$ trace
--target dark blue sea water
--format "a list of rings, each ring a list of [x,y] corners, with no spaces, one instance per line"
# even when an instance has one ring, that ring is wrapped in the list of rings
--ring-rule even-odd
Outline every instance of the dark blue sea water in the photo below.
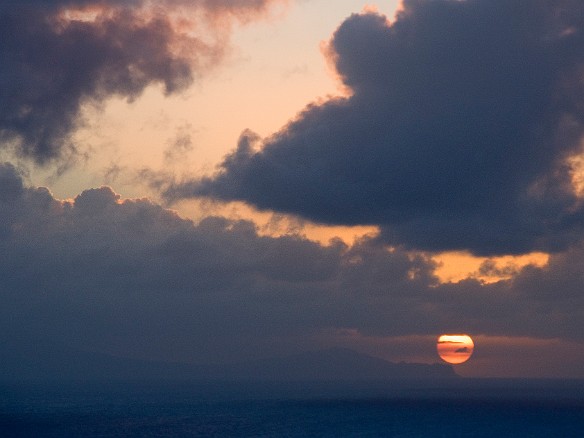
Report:
[[[297,385],[182,385],[158,386],[138,385],[92,386],[0,385],[0,437],[301,437],[569,437],[584,437],[584,398],[581,394],[581,387],[567,384],[559,388],[552,385],[488,385],[470,388],[459,386],[450,389],[416,387],[397,390],[385,387],[376,392],[372,387],[326,387],[301,388]]]

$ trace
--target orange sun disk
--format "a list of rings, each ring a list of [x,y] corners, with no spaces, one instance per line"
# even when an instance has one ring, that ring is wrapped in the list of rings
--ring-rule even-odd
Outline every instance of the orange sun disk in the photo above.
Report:
[[[465,334],[451,335],[444,334],[439,337],[437,343],[437,351],[442,360],[451,364],[460,364],[466,362],[472,355],[474,348],[474,344],[470,336]]]

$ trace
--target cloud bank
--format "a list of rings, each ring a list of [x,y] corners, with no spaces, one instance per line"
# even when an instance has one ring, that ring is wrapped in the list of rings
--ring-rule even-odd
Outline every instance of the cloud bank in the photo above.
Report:
[[[71,201],[58,201],[45,189],[26,186],[16,168],[6,163],[0,169],[0,345],[35,345],[41,342],[132,357],[200,362],[247,359],[334,345],[349,334],[359,337],[434,336],[440,333],[463,331],[476,334],[570,339],[581,346],[584,339],[582,280],[584,248],[580,247],[562,255],[553,256],[547,268],[526,267],[512,279],[486,285],[470,279],[454,284],[439,284],[433,273],[435,265],[427,258],[397,250],[389,250],[373,240],[363,240],[350,247],[336,240],[325,246],[298,236],[268,237],[259,235],[253,223],[210,217],[196,224],[146,199],[122,199],[107,187],[87,190]]]
[[[377,13],[353,14],[338,28],[328,46],[328,56],[351,95],[308,106],[295,119],[271,137],[261,140],[245,132],[236,150],[226,157],[215,176],[172,185],[166,192],[167,199],[204,196],[227,200],[242,200],[260,208],[295,214],[325,224],[379,224],[385,242],[430,251],[467,250],[481,255],[526,253],[532,251],[559,251],[582,239],[584,208],[572,185],[573,170],[566,159],[582,152],[584,112],[584,3],[572,0],[430,0],[406,0],[393,23]]]
[[[20,156],[30,158],[41,164],[59,160],[75,151],[70,135],[80,125],[80,108],[85,103],[99,104],[112,95],[134,100],[151,84],[161,84],[166,94],[176,93],[188,87],[195,78],[223,57],[227,42],[226,34],[231,20],[247,20],[264,13],[273,0],[243,0],[232,2],[195,0],[191,1],[169,0],[165,1],[129,0],[124,1],[84,0],[25,1],[17,2],[0,0],[0,148],[8,148]]]

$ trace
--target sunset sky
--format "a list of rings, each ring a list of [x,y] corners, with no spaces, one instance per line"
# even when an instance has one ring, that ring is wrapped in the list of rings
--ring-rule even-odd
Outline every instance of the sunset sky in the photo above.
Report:
[[[0,2],[0,356],[40,344],[130,358],[195,363],[218,363],[284,355],[333,347],[345,347],[392,361],[437,363],[436,340],[443,333],[467,333],[475,340],[473,358],[455,368],[459,375],[477,377],[584,377],[584,2],[577,0],[421,0],[366,2],[358,0],[29,0]]]

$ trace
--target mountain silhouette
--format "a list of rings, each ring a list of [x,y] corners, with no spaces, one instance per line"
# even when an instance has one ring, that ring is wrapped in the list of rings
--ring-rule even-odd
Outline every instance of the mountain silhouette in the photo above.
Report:
[[[347,349],[337,348],[307,352],[293,355],[225,364],[194,364],[151,361],[124,358],[98,353],[76,350],[44,343],[17,349],[3,348],[4,353],[0,359],[0,381],[115,381],[138,380],[161,381],[252,381],[283,382],[306,381],[359,381],[448,379],[458,377],[451,366],[444,364],[394,363]]]
[[[310,380],[317,381],[355,381],[401,379],[428,379],[437,378],[441,379],[457,377],[451,366],[439,364],[401,363],[395,363],[360,353],[349,349],[334,348],[330,349],[308,352],[282,357],[265,359],[212,367],[205,370],[207,375],[220,379],[234,378],[247,380],[292,381]]]

